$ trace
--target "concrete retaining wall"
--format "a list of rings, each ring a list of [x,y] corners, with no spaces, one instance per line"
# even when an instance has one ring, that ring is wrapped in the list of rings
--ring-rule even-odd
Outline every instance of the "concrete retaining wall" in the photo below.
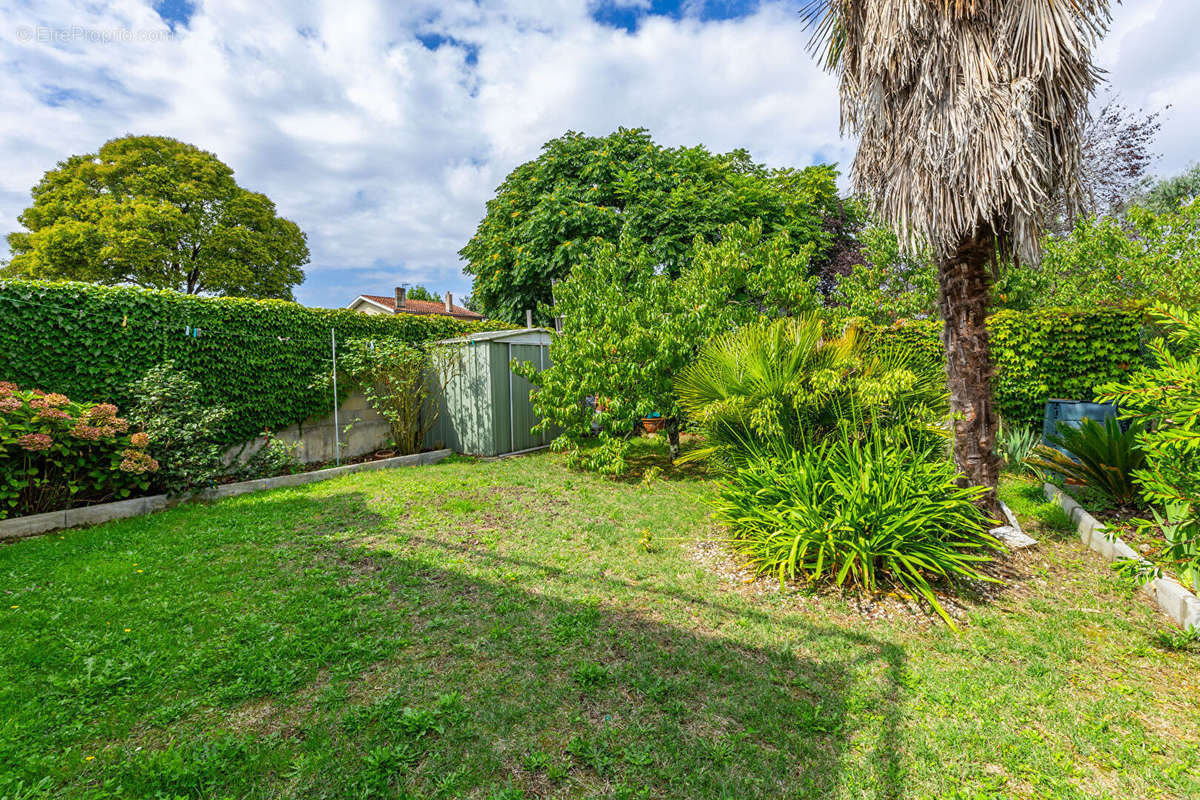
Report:
[[[0,520],[0,541],[15,540],[67,528],[92,525],[119,519],[139,516],[197,500],[211,500],[274,488],[302,485],[356,472],[432,464],[446,458],[452,451],[444,449],[435,451],[270,478],[259,479],[221,485],[190,496],[176,497],[157,495],[10,519]]]
[[[1049,500],[1056,503],[1067,512],[1083,543],[1109,560],[1142,558],[1130,546],[1118,537],[1109,535],[1106,527],[1080,506],[1074,499],[1052,484],[1046,483],[1043,487],[1044,493]],[[1200,601],[1195,594],[1175,580],[1165,576],[1146,582],[1141,588],[1176,624],[1185,629],[1192,627],[1200,628]]]
[[[370,454],[386,447],[390,440],[390,428],[386,420],[371,408],[363,394],[355,392],[350,394],[339,408],[338,421],[341,428],[341,458],[348,459]],[[339,431],[335,430],[333,411],[325,415],[313,417],[299,424],[272,433],[285,442],[301,444],[296,454],[301,463],[322,463],[335,461],[335,439]],[[249,442],[229,448],[224,455],[226,463],[231,464],[237,461],[244,461],[261,448],[264,439],[260,436]],[[346,433],[345,428],[352,423],[353,427]]]

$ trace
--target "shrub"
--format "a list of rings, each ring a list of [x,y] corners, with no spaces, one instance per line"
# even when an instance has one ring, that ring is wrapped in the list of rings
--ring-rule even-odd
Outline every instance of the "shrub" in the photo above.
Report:
[[[230,414],[227,409],[207,405],[202,401],[199,383],[189,378],[177,368],[174,362],[168,362],[151,369],[130,388],[136,402],[129,416],[151,436],[151,451],[161,464],[154,482],[157,487],[172,494],[178,494],[211,486],[226,471],[217,432]]]
[[[674,386],[689,418],[704,429],[708,446],[690,452],[688,458],[713,458],[727,467],[736,465],[763,448],[788,450],[818,441],[843,426],[901,431],[909,441],[947,413],[944,382],[912,367],[912,360],[902,347],[888,345],[866,355],[856,329],[849,328],[839,336],[829,336],[819,315],[806,315],[798,318],[759,322],[713,339],[702,349],[696,361],[682,371]]]
[[[263,431],[263,443],[250,457],[235,467],[233,473],[240,480],[246,480],[290,474],[299,470],[300,464],[297,454],[301,444],[297,442],[287,442],[274,436],[270,431]]]
[[[888,581],[925,600],[935,612],[953,624],[934,594],[931,579],[993,581],[978,568],[991,559],[991,549],[1002,549],[1001,543],[987,533],[988,521],[976,503],[984,491],[976,487],[962,488],[952,464],[887,442],[877,434],[860,441],[849,437],[835,437],[782,459],[760,456],[752,459],[721,488],[715,516],[731,528],[733,545],[759,573],[770,573],[782,581],[797,578],[855,586],[873,593]]]
[[[1052,446],[1038,445],[1028,462],[1030,466],[1061,475],[1067,479],[1076,481],[1118,507],[1131,507],[1138,504],[1139,493],[1133,479],[1135,471],[1144,465],[1146,459],[1136,439],[1145,428],[1140,422],[1132,423],[1125,431],[1116,419],[1110,417],[1102,424],[1086,418],[1078,429],[1060,424],[1057,434],[1048,438]]]
[[[1166,514],[1156,521],[1140,520],[1142,528],[1160,528],[1167,541],[1167,547],[1158,557],[1161,562],[1177,569],[1182,580],[1196,581],[1200,576],[1200,316],[1179,308],[1160,306],[1152,310],[1151,316],[1160,326],[1164,335],[1150,343],[1153,365],[1123,381],[1107,384],[1098,390],[1101,400],[1117,403],[1126,417],[1144,425],[1137,439],[1145,458],[1145,465],[1134,473],[1134,479],[1147,502],[1163,508]]]
[[[0,383],[0,504],[0,517],[32,514],[123,498],[146,490],[159,464],[145,451],[150,438],[145,432],[130,432],[130,422],[119,416],[116,405],[72,402],[64,394],[22,390],[11,383]]]
[[[1005,421],[1015,426],[1040,425],[1047,399],[1066,398],[1084,401],[1094,400],[1099,385],[1124,378],[1143,365],[1142,344],[1145,316],[1143,309],[1135,306],[1127,308],[1103,307],[1082,309],[1050,308],[1027,311],[1002,310],[988,317],[991,353],[995,368],[993,391],[997,411]],[[916,356],[917,363],[944,370],[945,357],[940,341],[941,321],[904,321],[888,327],[868,326],[863,329],[868,351],[886,342],[898,343]]]
[[[1128,300],[1153,300],[1191,307],[1200,301],[1200,204],[1194,201],[1163,209],[1161,214],[1134,205],[1122,218],[1106,217],[1080,218],[1068,236],[1046,238],[1041,271],[1053,279],[1048,288],[1059,302],[1084,307]]]
[[[533,364],[515,365],[513,371],[539,385],[533,406],[543,421],[535,430],[556,427],[561,431],[554,443],[556,449],[569,449],[571,462],[618,475],[625,470],[628,441],[642,417],[661,416],[672,459],[678,456],[682,418],[673,383],[678,373],[694,360],[698,349],[709,337],[759,317],[758,308],[775,310],[815,301],[806,258],[794,253],[785,239],[763,236],[760,223],[725,226],[716,245],[700,243],[676,280],[662,272],[659,256],[642,242],[624,239],[619,249],[611,244],[599,245],[583,267],[574,270],[556,289],[555,313],[564,316],[563,332],[552,339],[549,367],[539,371]],[[581,454],[582,441],[596,424],[602,446]]]
[[[339,359],[339,367],[348,381],[362,391],[371,407],[388,422],[393,445],[403,454],[420,453],[428,432],[436,426],[439,415],[439,401],[447,386],[461,371],[461,356],[452,345],[419,347],[391,339],[371,340],[350,341]]]

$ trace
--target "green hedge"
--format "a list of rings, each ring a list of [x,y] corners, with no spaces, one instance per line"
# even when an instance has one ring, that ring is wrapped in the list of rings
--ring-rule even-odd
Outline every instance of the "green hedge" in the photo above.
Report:
[[[988,326],[995,371],[994,392],[997,408],[1003,419],[1010,424],[1041,426],[1046,399],[1057,398],[1092,401],[1096,386],[1118,378],[1143,363],[1142,340],[1146,316],[1140,308],[1050,309],[1024,312],[1002,310],[989,317]],[[923,361],[939,364],[945,363],[940,342],[941,321],[908,321],[889,327],[867,329],[868,338],[883,337],[904,342]]]
[[[225,406],[235,412],[223,437],[229,444],[248,439],[268,428],[276,430],[332,409],[328,391],[311,388],[330,368],[330,332],[335,329],[339,342],[360,337],[389,337],[418,342],[510,326],[500,323],[465,322],[442,316],[369,315],[354,311],[315,309],[284,301],[196,297],[176,293],[68,282],[0,281],[0,378],[25,387],[60,392],[80,401],[113,402],[124,408],[130,403],[128,385],[152,366],[171,359],[203,387],[203,402]]]

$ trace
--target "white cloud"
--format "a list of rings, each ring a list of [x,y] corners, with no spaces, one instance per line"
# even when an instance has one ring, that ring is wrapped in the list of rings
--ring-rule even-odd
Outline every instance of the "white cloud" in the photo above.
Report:
[[[853,144],[838,138],[836,89],[803,49],[808,37],[792,4],[767,2],[740,19],[704,22],[694,15],[646,18],[633,34],[595,22],[588,0],[522,0],[374,3],[211,0],[174,34],[145,1],[113,0],[106,5],[63,2],[0,9],[0,148],[7,169],[0,173],[0,231],[12,230],[32,185],[57,161],[129,132],[172,135],[214,152],[233,167],[242,185],[266,193],[308,232],[314,260],[298,297],[313,304],[340,305],[359,292],[386,293],[400,281],[422,282],[463,295],[469,288],[456,253],[471,235],[494,188],[516,164],[534,156],[543,142],[570,129],[601,135],[621,126],[645,126],[665,145],[702,143],[715,151],[746,147],[758,159],[779,167],[833,159],[848,168]],[[1184,100],[1200,78],[1200,66],[1183,33],[1192,28],[1161,0],[1144,0],[1118,8],[1116,27],[1102,54],[1128,103],[1176,106],[1163,138],[1164,167],[1189,162],[1194,110]],[[40,26],[48,30],[143,31],[159,41],[19,41],[19,32]],[[637,0],[609,6],[645,7]]]

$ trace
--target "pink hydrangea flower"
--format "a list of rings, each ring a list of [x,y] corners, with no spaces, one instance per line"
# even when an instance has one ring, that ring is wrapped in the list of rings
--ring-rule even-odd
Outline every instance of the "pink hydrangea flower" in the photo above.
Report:
[[[115,417],[118,410],[116,406],[110,403],[101,403],[89,409],[87,413],[89,417],[92,421],[96,421]]]
[[[71,419],[70,414],[62,409],[52,407],[41,411],[38,415],[38,419],[49,420],[54,420],[63,421]]]
[[[0,397],[0,412],[7,413],[14,412],[20,410],[24,405],[23,401],[19,398],[15,397]]]
[[[78,438],[94,441],[100,439],[104,434],[104,429],[99,427],[89,425],[84,422],[80,421],[71,429],[72,435]]]
[[[60,393],[50,393],[45,396],[44,401],[51,407],[60,407],[66,405],[70,402],[67,396]]]
[[[137,474],[158,471],[158,462],[143,451],[132,449],[122,450],[122,460],[118,466],[121,471]]]
[[[19,389],[17,385],[11,382],[5,381],[0,381],[0,397],[6,397]]]
[[[42,410],[50,408],[50,405],[44,396],[36,395],[29,401],[29,405],[33,408],[38,410]]]
[[[53,438],[47,434],[41,433],[32,433],[21,436],[18,440],[19,445],[24,449],[28,451],[42,451],[48,449],[53,445]]]
[[[143,449],[148,446],[150,439],[149,435],[144,432],[136,432],[130,436],[130,442],[132,446],[139,449]]]

